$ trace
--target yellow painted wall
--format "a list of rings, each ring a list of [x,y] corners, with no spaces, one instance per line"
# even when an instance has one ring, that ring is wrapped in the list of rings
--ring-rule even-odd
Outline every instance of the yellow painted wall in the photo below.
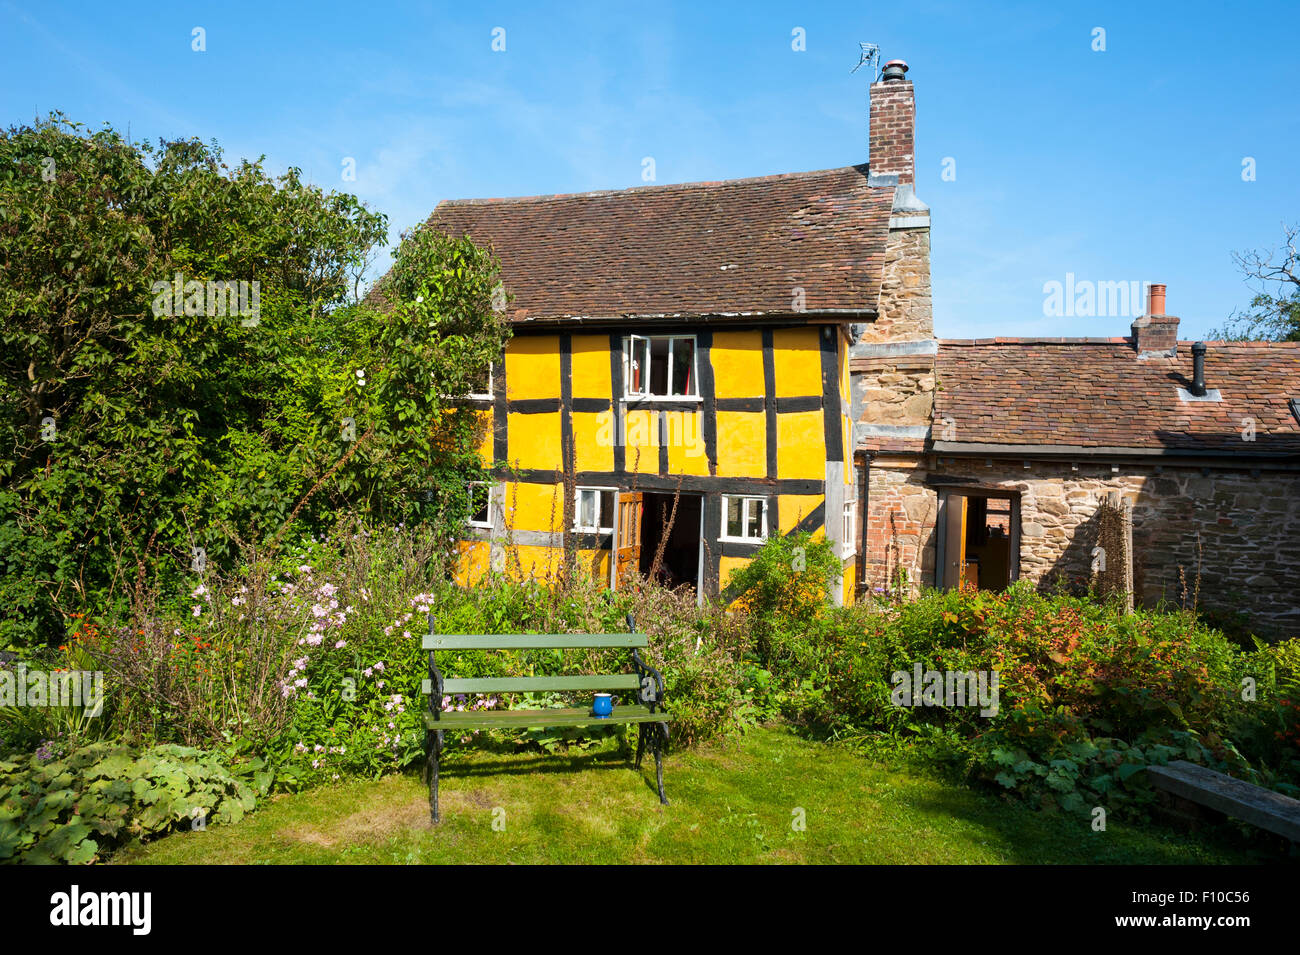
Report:
[[[561,529],[563,521],[563,486],[559,484],[547,485],[518,482],[512,482],[506,485],[505,494],[506,522],[508,528],[520,530],[557,532]]]
[[[708,475],[708,462],[703,431],[703,412],[697,408],[690,411],[667,411],[668,463],[669,472],[675,474]]]
[[[711,364],[713,372],[716,398],[762,396],[764,380],[761,331],[739,331],[734,332],[715,332],[711,349]]]
[[[576,471],[614,471],[614,448],[617,437],[617,423],[611,411],[601,412],[574,412],[572,416],[574,434]]]
[[[558,396],[560,392],[560,360],[558,336],[518,336],[509,341],[505,354],[507,389],[507,398],[514,400],[528,398]]]
[[[777,416],[778,478],[825,480],[824,420],[822,410],[782,413]]]
[[[780,533],[784,535],[792,532],[801,520],[806,517],[819,506],[824,504],[824,495],[780,495],[778,499],[779,508]],[[824,534],[823,528],[814,533],[814,538]]]
[[[766,471],[766,456],[765,417],[764,413],[717,411],[717,437],[718,475],[728,477],[762,477]]]
[[[553,413],[527,414],[512,413],[508,415],[508,462],[510,466],[528,469],[558,469],[562,467],[561,444],[561,415],[558,411]]]
[[[611,393],[610,344],[608,335],[575,335],[572,339],[571,359],[572,371],[572,393],[574,397],[589,398],[609,398]],[[558,385],[555,394],[559,394]]]
[[[817,327],[775,330],[773,335],[774,353],[775,392],[778,397],[820,395],[822,391],[819,331]]]
[[[457,545],[458,556],[456,578],[463,586],[474,586],[488,570],[490,558],[490,544],[482,541],[459,541]]]

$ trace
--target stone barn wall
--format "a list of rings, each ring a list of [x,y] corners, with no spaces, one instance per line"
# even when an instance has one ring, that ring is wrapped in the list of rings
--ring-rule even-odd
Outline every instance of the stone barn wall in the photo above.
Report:
[[[946,458],[931,471],[933,457],[880,454],[870,463],[864,586],[877,590],[896,581],[901,567],[912,585],[934,586],[938,491],[925,483],[930,478],[967,478],[982,487],[1020,493],[1020,576],[1041,585],[1085,586],[1093,577],[1093,552],[1101,532],[1101,507],[1110,492],[1118,492],[1132,503],[1133,576],[1136,601],[1145,606],[1198,604],[1226,618],[1241,610],[1260,633],[1300,637],[1300,474],[1275,471],[1250,472],[1128,465],[1115,472],[1110,465],[1023,461]]]

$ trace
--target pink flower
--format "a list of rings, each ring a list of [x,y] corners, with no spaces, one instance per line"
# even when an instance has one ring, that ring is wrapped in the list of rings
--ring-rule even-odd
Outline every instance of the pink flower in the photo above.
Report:
[[[335,649],[340,649],[346,647],[347,643],[346,640],[341,639],[335,643]]]

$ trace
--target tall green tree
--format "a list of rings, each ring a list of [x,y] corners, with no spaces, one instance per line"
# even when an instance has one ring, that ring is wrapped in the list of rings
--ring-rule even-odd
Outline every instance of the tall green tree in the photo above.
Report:
[[[205,561],[234,561],[240,542],[266,547],[290,532],[322,528],[343,509],[391,520],[418,518],[432,485],[459,488],[474,467],[475,419],[446,396],[463,393],[502,347],[507,331],[492,302],[499,280],[492,256],[468,242],[422,230],[399,248],[383,307],[357,300],[361,279],[386,235],[386,220],[352,197],[305,183],[296,169],[271,177],[258,161],[226,166],[218,146],[194,140],[131,143],[110,127],[93,132],[57,116],[0,134],[0,645],[60,637],[66,612],[111,605],[140,566],[174,576],[187,571],[200,547]],[[436,498],[441,511],[465,505],[456,493]]]

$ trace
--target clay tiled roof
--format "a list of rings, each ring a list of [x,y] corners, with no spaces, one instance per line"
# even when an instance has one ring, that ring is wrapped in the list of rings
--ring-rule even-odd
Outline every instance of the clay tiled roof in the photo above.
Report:
[[[803,288],[806,312],[876,309],[894,188],[869,186],[866,165],[824,171],[718,182],[644,187],[618,191],[508,199],[447,201],[439,204],[428,222],[456,236],[467,234],[478,243],[491,245],[501,263],[505,287],[514,297],[509,316],[516,321],[637,316],[682,316],[791,313],[797,288]]]
[[[956,450],[959,444],[1018,445],[1165,450],[1179,453],[1232,452],[1248,455],[1300,454],[1300,423],[1289,407],[1290,399],[1300,397],[1300,343],[1206,343],[1205,374],[1207,388],[1219,390],[1222,401],[1181,401],[1177,389],[1189,387],[1192,374],[1191,342],[1178,342],[1177,357],[1138,359],[1129,339],[998,339],[941,341],[936,361],[938,381],[932,433],[938,447]],[[1255,442],[1243,441],[1243,419],[1254,419]]]

